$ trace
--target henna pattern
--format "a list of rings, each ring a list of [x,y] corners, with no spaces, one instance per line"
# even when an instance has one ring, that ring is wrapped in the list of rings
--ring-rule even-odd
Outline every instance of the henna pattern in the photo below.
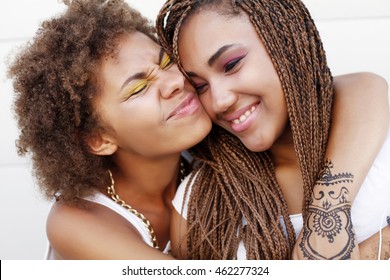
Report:
[[[350,173],[346,172],[336,174],[332,174],[333,163],[327,159],[316,183],[319,186],[325,186],[326,190],[322,189],[313,194],[311,202],[308,208],[308,214],[303,231],[303,237],[299,246],[303,253],[303,256],[308,259],[349,259],[355,247],[355,236],[351,221],[351,204],[348,198],[349,191],[347,185],[353,183],[354,176]],[[336,246],[328,250],[329,255],[325,256],[315,249],[314,244],[317,244],[318,238],[325,238],[326,242],[331,247],[333,243],[342,244],[342,248]]]
[[[326,186],[338,184],[343,183],[352,183],[354,177],[351,173],[345,172],[344,173],[332,174],[331,169],[332,167],[333,169],[333,164],[328,158],[325,162],[323,169],[321,171],[316,183],[320,185],[324,185]]]
[[[314,231],[319,235],[323,237],[327,237],[330,244],[334,242],[334,237],[341,231],[342,225],[341,217],[335,212],[328,213],[321,211],[317,209],[312,209],[312,213],[314,213],[313,220],[314,218]]]
[[[350,218],[350,212],[351,208],[349,204],[344,206],[338,207],[329,212],[320,209],[315,207],[309,207],[309,215],[304,228],[302,241],[299,245],[305,258],[314,260],[315,259],[349,259],[355,247],[355,236],[352,229],[352,224]],[[330,246],[335,242],[343,242],[342,248],[335,251],[330,250],[329,255],[323,255],[313,246],[315,235],[326,238]],[[348,238],[344,239],[340,233],[342,230],[347,232]],[[342,217],[347,218],[344,226],[342,222]]]

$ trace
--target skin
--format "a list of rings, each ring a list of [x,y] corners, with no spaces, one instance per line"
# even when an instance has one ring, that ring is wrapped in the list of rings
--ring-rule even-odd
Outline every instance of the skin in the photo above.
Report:
[[[179,54],[184,69],[194,84],[206,111],[214,122],[238,137],[250,150],[258,152],[270,150],[273,158],[277,180],[284,194],[291,214],[301,213],[303,196],[302,178],[298,161],[294,148],[291,129],[288,124],[288,119],[284,97],[280,82],[270,59],[260,39],[246,16],[227,18],[213,11],[204,11],[191,16],[181,28],[179,36]],[[335,210],[341,215],[343,225],[350,219],[350,214],[344,207],[350,207],[365,177],[387,134],[389,114],[388,115],[387,84],[383,79],[371,74],[362,74],[341,76],[335,79],[335,98],[331,133],[325,157],[331,159],[335,173],[346,172],[343,166],[348,166],[348,172],[354,175],[353,181],[347,185],[348,191],[346,202]],[[294,258],[308,258],[298,246],[303,242],[314,244],[320,253],[314,257],[329,258],[343,254],[341,258],[360,258],[359,250],[352,228],[346,228],[337,237],[336,241],[330,247],[327,238],[314,237],[303,240],[302,232],[293,253]],[[186,223],[176,212],[173,216],[173,232],[180,232],[172,237],[174,254],[179,257],[186,257],[185,246],[177,247],[183,240]],[[318,181],[313,190],[313,198],[326,188]],[[322,200],[314,200],[311,207],[321,207]],[[343,252],[343,246],[349,242],[349,251]],[[372,98],[371,92],[377,93],[376,98]],[[353,155],[359,154],[359,163]],[[340,189],[334,187],[333,191],[339,193]],[[319,211],[328,211],[322,207]],[[208,28],[203,28],[206,21]],[[308,222],[307,227],[314,226]],[[362,256],[369,255],[362,252]]]
[[[192,87],[189,83],[156,43],[142,33],[136,32],[120,38],[117,57],[103,57],[97,76],[101,91],[94,101],[94,107],[101,121],[99,131],[91,136],[89,143],[91,153],[101,156],[109,156],[113,162],[115,167],[111,170],[115,181],[116,192],[123,200],[148,218],[156,232],[161,251],[167,244],[170,234],[170,217],[173,210],[171,203],[176,190],[180,161],[180,152],[201,141],[211,129],[211,121],[203,109]],[[48,216],[47,229],[48,237],[57,257],[61,259],[172,259],[172,257],[152,248],[144,242],[138,232],[127,220],[104,206],[89,202],[87,208],[81,208],[56,202]]]
[[[214,122],[239,138],[250,150],[258,152],[268,150],[283,133],[287,135],[290,132],[285,130],[288,120],[287,108],[282,88],[278,76],[264,47],[254,30],[247,28],[247,22],[238,21],[240,25],[234,20],[228,23],[227,32],[223,23],[224,19],[220,17],[213,19],[212,14],[206,12],[195,16],[182,28],[179,41],[179,51],[181,60],[188,75],[194,83],[203,105],[208,114]],[[210,28],[203,32],[201,27],[203,19],[211,19]],[[238,120],[244,118],[246,112],[251,113],[242,123]],[[206,48],[203,42],[211,42],[210,47]],[[241,71],[242,65],[246,68]],[[216,37],[215,34],[222,34]],[[258,73],[265,73],[259,76]]]
[[[200,141],[207,133],[210,128],[210,123],[202,110],[176,118],[168,118],[181,101],[182,96],[191,94],[192,89],[179,73],[175,65],[164,68],[159,60],[160,48],[148,38],[137,33],[122,39],[119,49],[119,53],[116,59],[108,58],[102,61],[98,77],[103,89],[101,95],[96,101],[95,106],[102,120],[100,133],[90,138],[90,148],[92,153],[112,158],[116,166],[112,171],[115,179],[117,193],[128,203],[145,215],[152,223],[157,235],[160,247],[164,248],[169,238],[169,220],[174,211],[170,203],[174,195],[179,161],[179,152]],[[172,259],[145,244],[135,229],[119,215],[103,206],[88,202],[89,208],[76,208],[56,202],[50,214],[47,225],[49,239],[58,257],[65,259]],[[147,83],[142,79],[136,79],[122,88],[123,82],[135,74],[146,72]],[[126,100],[130,91],[142,91]],[[135,128],[138,132],[135,139],[133,132]],[[154,139],[159,138],[158,146]],[[145,150],[146,143],[151,146]],[[146,67],[137,67],[142,65],[149,65]]]

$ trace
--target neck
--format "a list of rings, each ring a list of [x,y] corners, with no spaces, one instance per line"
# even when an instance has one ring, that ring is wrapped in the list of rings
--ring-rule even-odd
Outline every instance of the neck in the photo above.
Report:
[[[270,151],[274,165],[277,167],[281,165],[299,165],[298,158],[296,154],[293,139],[291,128],[292,127],[288,126],[284,132],[280,137],[273,145],[270,149]]]
[[[115,160],[116,165],[112,170],[113,175],[115,182],[116,191],[125,201],[134,205],[140,203],[155,203],[167,201],[170,201],[173,197],[177,187],[178,176],[180,176],[180,153],[168,156],[156,158],[137,157],[133,155],[129,156],[120,156],[116,155]]]

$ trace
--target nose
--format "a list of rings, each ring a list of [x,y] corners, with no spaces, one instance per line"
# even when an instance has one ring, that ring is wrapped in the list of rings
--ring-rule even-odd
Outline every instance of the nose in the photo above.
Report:
[[[161,92],[161,96],[166,99],[170,98],[171,96],[175,94],[183,91],[185,83],[185,79],[184,75],[180,72],[176,65],[173,65],[170,69],[166,70],[163,70],[161,74],[162,75],[160,91]]]
[[[232,105],[236,103],[238,97],[236,93],[227,88],[222,84],[217,84],[219,85],[213,85],[211,88],[211,96],[212,108],[215,114],[220,114],[228,111],[228,110]]]

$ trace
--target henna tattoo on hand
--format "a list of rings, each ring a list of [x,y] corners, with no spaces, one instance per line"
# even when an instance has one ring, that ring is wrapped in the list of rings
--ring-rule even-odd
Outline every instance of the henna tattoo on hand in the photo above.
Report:
[[[317,188],[321,188],[321,190],[314,189],[312,199],[308,208],[308,215],[303,228],[303,237],[299,246],[305,258],[310,259],[349,259],[355,247],[356,240],[352,225],[351,216],[351,203],[348,199],[349,190],[348,189],[348,184],[352,184],[354,176],[348,172],[332,174],[333,163],[327,159],[317,181]],[[332,246],[333,243],[337,243],[337,246],[329,247],[325,250],[327,255],[319,251],[322,245]],[[339,244],[342,244],[341,250]]]

